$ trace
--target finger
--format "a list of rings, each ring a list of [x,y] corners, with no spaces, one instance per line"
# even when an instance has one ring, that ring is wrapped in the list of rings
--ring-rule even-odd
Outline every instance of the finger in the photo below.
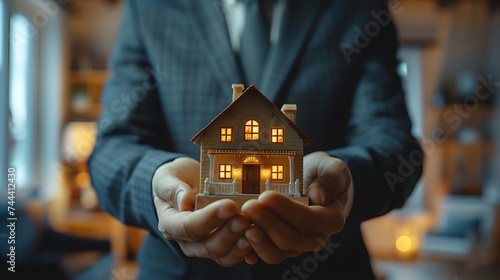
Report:
[[[195,197],[195,193],[191,187],[186,183],[174,176],[167,175],[157,180],[153,183],[153,189],[154,195],[167,202],[171,204],[178,211],[188,211],[193,210],[194,206]]]
[[[253,265],[257,262],[258,258],[258,256],[254,250],[252,249],[245,257],[245,262],[248,264]]]
[[[263,206],[262,204],[257,201],[251,201],[244,204],[242,208],[242,211],[247,214],[256,225],[263,230],[270,239],[280,250],[287,251],[293,250],[302,252],[311,251],[318,249],[318,244],[316,238],[320,236],[317,234],[303,234],[299,232],[282,219],[277,216],[271,211]]]
[[[172,163],[172,167],[167,169],[167,173],[172,175],[187,183],[192,188],[195,193],[198,193],[200,182],[200,178],[199,174],[200,168],[200,163],[192,158],[184,157],[175,159]]]
[[[315,152],[305,156],[303,159],[304,163],[303,162],[304,183],[304,187],[306,188],[311,184],[313,180],[319,176],[319,173],[318,166],[323,157],[329,157],[329,155],[323,152]]]
[[[154,195],[159,197],[169,203],[173,204],[176,209],[180,211],[192,210],[194,205],[194,195],[198,192],[200,179],[198,175],[200,166],[196,160],[186,157],[182,157],[176,159],[173,161],[160,166],[155,172],[152,183]]]
[[[259,196],[258,201],[265,207],[272,211],[277,216],[285,221],[300,232],[303,233],[327,233],[331,234],[340,232],[342,229],[345,222],[345,219],[342,211],[336,203],[331,203],[325,206],[318,206],[316,205],[308,206],[290,199],[276,192],[270,191],[266,191]]]
[[[222,259],[223,257],[227,256],[223,261],[226,261],[226,265],[230,266],[232,261],[236,261],[237,257],[231,260],[231,256],[228,256],[228,252],[240,242],[240,246],[244,245],[243,241],[237,240],[242,237],[245,229],[250,225],[249,220],[241,215],[237,215],[222,226],[210,233],[208,237],[197,242],[189,242],[183,244],[183,251],[187,256],[196,257],[204,257],[216,260]],[[247,252],[240,256],[238,262],[242,261],[244,255],[250,251],[247,247],[240,249],[248,249]]]
[[[337,175],[333,173],[330,173],[316,178],[308,187],[306,191],[306,196],[310,197],[310,205],[319,205],[323,206],[328,204],[334,201],[341,204],[343,208],[347,202],[348,193],[347,192],[349,185],[343,185],[347,181],[339,178],[345,175]]]
[[[311,204],[318,205],[324,205],[328,204],[336,198],[340,194],[346,192],[351,183],[351,175],[348,166],[341,160],[337,158],[331,157],[327,154],[322,152],[318,152],[309,155],[304,158],[304,183],[306,194],[311,200]]]
[[[252,251],[252,247],[250,245],[249,241],[243,236],[241,236],[235,243],[226,255],[221,258],[217,259],[217,263],[223,266],[228,267],[232,266],[245,260],[246,256]]]
[[[265,262],[271,264],[276,264],[280,263],[288,257],[300,255],[298,252],[288,251],[284,251],[277,248],[274,244],[266,235],[261,229],[256,226],[250,226],[245,232],[245,237],[247,238],[256,254]]]
[[[333,204],[340,214],[345,217],[345,208],[347,204],[348,198],[348,189],[340,191],[338,189],[332,181],[333,180],[328,179],[329,175],[316,178],[311,184],[307,190],[306,194],[310,199],[311,205],[326,206],[324,205]]]
[[[202,209],[193,212],[189,211],[178,212],[178,211],[172,208],[167,210],[163,215],[159,216],[159,224],[160,230],[166,238],[171,240],[196,242],[207,237],[209,233],[223,225],[232,217],[238,213],[238,207],[234,201],[227,199],[223,199],[210,204]]]
[[[219,258],[227,255],[230,250],[234,247],[235,243],[239,242],[241,246],[245,242],[238,239],[243,236],[243,232],[250,224],[249,220],[241,215],[237,215],[232,218],[225,224],[214,232],[210,234],[209,238],[203,242],[208,256],[212,258]],[[229,262],[230,256],[227,259]],[[246,248],[240,248],[243,249],[248,249]]]

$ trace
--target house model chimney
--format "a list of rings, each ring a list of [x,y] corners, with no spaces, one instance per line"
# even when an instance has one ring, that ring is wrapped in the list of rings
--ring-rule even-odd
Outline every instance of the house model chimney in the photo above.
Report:
[[[242,84],[232,84],[233,92],[233,102],[238,98],[240,97],[243,91],[244,87],[244,85]]]
[[[291,120],[294,124],[296,123],[296,119],[297,105],[295,104],[284,104],[281,109],[281,110],[287,118]]]

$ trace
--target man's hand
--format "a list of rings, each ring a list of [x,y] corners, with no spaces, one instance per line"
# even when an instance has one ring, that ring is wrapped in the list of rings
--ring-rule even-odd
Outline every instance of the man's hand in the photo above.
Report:
[[[245,235],[250,242],[253,249],[262,260],[272,264],[279,263],[289,257],[297,256],[308,251],[319,251],[325,246],[328,236],[341,231],[352,206],[353,194],[353,188],[351,175],[349,169],[345,163],[322,152],[317,152],[304,157],[304,186],[311,205],[307,206],[292,200],[276,192],[265,192],[261,194],[258,200],[250,200],[243,205],[242,212],[248,215],[255,225],[250,227],[245,231]]]
[[[243,234],[245,229],[249,226],[249,220],[243,215],[238,213],[238,208],[234,201],[226,199],[215,202],[200,210],[193,211],[195,198],[199,188],[199,175],[200,163],[190,158],[179,158],[159,167],[153,176],[153,186],[154,202],[159,220],[159,230],[167,239],[177,241],[186,256],[211,258],[224,266],[231,266],[244,260],[246,256],[254,255],[249,243]],[[256,261],[254,256],[252,262]]]

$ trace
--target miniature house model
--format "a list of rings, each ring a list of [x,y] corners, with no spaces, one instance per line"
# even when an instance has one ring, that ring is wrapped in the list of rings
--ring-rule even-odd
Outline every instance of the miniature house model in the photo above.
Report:
[[[199,209],[218,199],[231,198],[240,206],[246,201],[256,197],[261,193],[267,190],[273,190],[303,203],[308,204],[308,198],[303,196],[303,146],[312,143],[311,139],[300,130],[295,123],[297,105],[285,104],[281,111],[253,85],[243,92],[243,85],[233,85],[233,102],[190,141],[201,146],[201,178],[200,190],[196,202],[196,209]]]

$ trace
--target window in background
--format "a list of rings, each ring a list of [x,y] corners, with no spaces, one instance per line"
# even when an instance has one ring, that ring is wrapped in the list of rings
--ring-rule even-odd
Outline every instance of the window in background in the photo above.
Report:
[[[4,44],[5,42],[3,41],[4,37],[3,30],[4,28],[3,24],[4,20],[4,2],[1,0],[0,1],[0,70],[4,69],[3,68],[3,60]]]
[[[420,47],[416,46],[404,46],[399,49],[398,57],[402,61],[397,70],[397,71],[402,81],[402,86],[405,93],[405,98],[407,110],[412,123],[412,135],[418,140],[424,139],[424,129],[423,86],[424,82],[422,74],[422,56]],[[423,180],[420,180],[415,187],[411,195],[406,202],[404,208],[397,210],[398,213],[413,212],[420,212],[425,210]]]
[[[24,16],[20,14],[14,14],[10,19],[10,33],[9,75],[9,112],[10,116],[9,127],[13,140],[9,148],[9,165],[15,166],[17,170],[17,187],[22,188],[30,184],[29,179],[34,177],[33,170],[33,163],[36,162],[34,149],[35,135],[35,115],[34,108],[36,95],[33,91],[33,86],[37,83],[33,72],[36,68],[36,60],[34,56],[36,34],[29,31],[33,29],[29,20]]]

